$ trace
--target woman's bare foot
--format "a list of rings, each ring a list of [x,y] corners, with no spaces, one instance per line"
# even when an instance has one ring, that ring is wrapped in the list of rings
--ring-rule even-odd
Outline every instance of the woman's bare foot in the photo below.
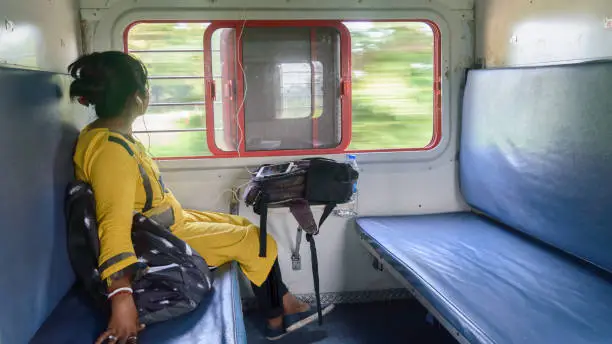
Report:
[[[283,318],[281,315],[280,317],[269,319],[268,320],[268,324],[269,328],[274,329],[278,329],[282,327],[283,325]]]
[[[310,306],[306,303],[299,301],[292,293],[288,293],[283,296],[283,300],[284,314],[288,315],[305,312],[309,310]]]
[[[270,340],[277,340],[289,333],[300,329],[312,323],[318,319],[317,311],[312,309],[308,304],[300,301],[293,295],[289,293],[283,296],[284,315],[273,319],[268,319],[268,326],[266,329],[266,338]],[[323,316],[327,314],[334,309],[334,305],[330,304],[321,310]]]
[[[290,293],[288,293],[283,296],[283,301],[284,315],[288,315],[305,312],[309,310],[310,306],[306,303],[299,301],[295,296]],[[271,319],[268,319],[268,324],[269,328],[273,329],[277,329],[283,327],[283,316]]]

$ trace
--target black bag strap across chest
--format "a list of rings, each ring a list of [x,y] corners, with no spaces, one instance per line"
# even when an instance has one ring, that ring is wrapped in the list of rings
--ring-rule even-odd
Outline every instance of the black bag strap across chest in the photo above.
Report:
[[[153,191],[151,181],[143,166],[140,161],[135,155],[135,153],[126,141],[118,137],[114,136],[109,136],[108,141],[121,145],[136,161],[138,165],[139,172],[141,176],[145,193],[145,203],[141,213],[145,213],[152,209],[153,197]]]

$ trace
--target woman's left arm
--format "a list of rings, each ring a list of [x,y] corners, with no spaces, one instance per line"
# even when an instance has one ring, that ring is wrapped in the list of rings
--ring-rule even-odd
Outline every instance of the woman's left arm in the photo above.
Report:
[[[136,196],[136,189],[141,183],[137,164],[133,156],[120,145],[109,141],[98,148],[96,155],[91,161],[86,171],[93,189],[96,202],[96,212],[98,223],[98,234],[100,242],[99,268],[102,279],[107,282],[109,293],[120,288],[131,288],[132,279],[142,265],[138,261],[133,248],[131,237],[133,214]],[[128,338],[136,337],[138,332],[143,328],[139,323],[137,308],[131,293],[120,292],[111,297],[110,301],[112,311],[107,330],[99,337],[97,342],[101,343],[110,338],[116,338],[123,344]]]
[[[87,173],[94,192],[96,203],[96,213],[98,224],[98,234],[100,242],[99,268],[102,279],[111,282],[110,280],[133,274],[139,265],[133,247],[131,236],[133,216],[136,194],[136,189],[141,183],[137,162],[121,144],[108,141],[99,147],[96,155],[88,166]]]

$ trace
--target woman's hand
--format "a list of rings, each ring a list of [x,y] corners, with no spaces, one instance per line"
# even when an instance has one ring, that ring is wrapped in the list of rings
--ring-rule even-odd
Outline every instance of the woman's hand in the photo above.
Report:
[[[109,343],[134,344],[137,342],[137,336],[140,331],[144,329],[144,325],[139,324],[138,313],[133,298],[131,294],[119,294],[111,298],[112,306],[111,305],[112,313],[108,326],[108,330],[103,333],[97,340],[95,344]]]

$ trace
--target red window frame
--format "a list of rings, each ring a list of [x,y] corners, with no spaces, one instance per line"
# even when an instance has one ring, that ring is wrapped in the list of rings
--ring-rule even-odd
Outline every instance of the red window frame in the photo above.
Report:
[[[300,155],[314,155],[351,152],[351,153],[400,152],[409,152],[428,151],[433,149],[439,145],[442,139],[442,121],[441,52],[441,32],[439,26],[433,21],[425,19],[396,20],[355,19],[357,20],[325,21],[314,20],[306,21],[297,20],[265,21],[247,21],[249,25],[258,24],[270,27],[302,24],[304,27],[319,23],[335,23],[369,21],[374,22],[410,22],[425,23],[431,27],[434,40],[434,78],[433,87],[434,97],[433,134],[430,143],[424,147],[414,148],[381,149],[361,150],[347,150],[352,133],[351,101],[347,108],[343,103],[342,132],[343,138],[348,137],[348,144],[344,147],[325,150],[321,149],[303,150],[268,151],[250,152],[246,154],[240,154],[241,157],[283,156]],[[128,37],[130,29],[140,23],[209,23],[205,31],[203,53],[206,52],[207,44],[210,52],[210,37],[206,39],[206,33],[210,31],[210,36],[214,30],[209,30],[213,26],[220,28],[228,27],[220,25],[235,24],[239,22],[241,26],[246,23],[243,21],[177,20],[141,20],[130,23],[123,32],[123,44],[124,52],[128,53]],[[218,155],[211,150],[211,156],[186,156],[155,158],[157,160],[171,160],[206,159],[224,157],[237,157],[238,153],[221,151],[223,154]],[[344,43],[348,40],[341,40],[341,61],[345,61],[344,56],[348,58],[348,67],[350,72],[351,49],[350,38],[350,32],[345,26],[341,25],[347,32],[349,38],[347,47]],[[207,141],[210,149],[210,138],[215,148],[214,136],[210,135],[209,130],[214,131],[214,116],[209,116],[206,109],[206,125]],[[205,84],[208,76],[212,77],[212,69],[207,70],[207,66],[211,66],[211,54],[205,54],[204,58],[205,78]],[[351,76],[349,72],[345,87],[345,91],[351,92]],[[316,129],[316,118],[313,118],[313,125]],[[349,109],[347,117],[344,113],[344,109]],[[208,93],[208,87],[206,83],[204,88]],[[240,124],[244,129],[244,121]],[[242,93],[242,88],[237,89]]]
[[[337,29],[340,34],[340,67],[341,139],[338,147],[321,149],[322,148],[287,150],[261,151],[246,151],[244,137],[240,141],[239,151],[224,151],[219,149],[216,144],[214,128],[214,96],[216,87],[212,73],[212,55],[207,53],[204,58],[204,73],[206,85],[206,107],[207,139],[208,147],[214,157],[253,157],[307,155],[336,154],[345,152],[350,143],[352,134],[351,125],[352,118],[351,79],[351,46],[350,33],[341,21],[315,20],[263,20],[243,21],[235,20],[231,21],[214,21],[206,29],[204,35],[204,51],[211,51],[212,35],[216,30],[226,28],[235,29],[235,54],[241,59],[242,53],[242,32],[244,28],[255,27],[331,27]],[[239,125],[244,136],[245,121],[245,110],[243,105],[237,113],[238,121],[226,117],[228,112],[224,110],[224,125],[230,123],[229,132],[236,132],[235,123]],[[242,104],[244,97],[244,75],[239,72],[234,75],[236,80],[237,100],[238,104]],[[312,118],[313,124],[313,139],[316,140],[317,118]],[[311,42],[316,38],[313,31],[311,35]],[[225,98],[225,86],[220,86],[224,88],[222,92]],[[208,131],[209,126],[214,130]],[[228,73],[235,73],[228,70]]]

